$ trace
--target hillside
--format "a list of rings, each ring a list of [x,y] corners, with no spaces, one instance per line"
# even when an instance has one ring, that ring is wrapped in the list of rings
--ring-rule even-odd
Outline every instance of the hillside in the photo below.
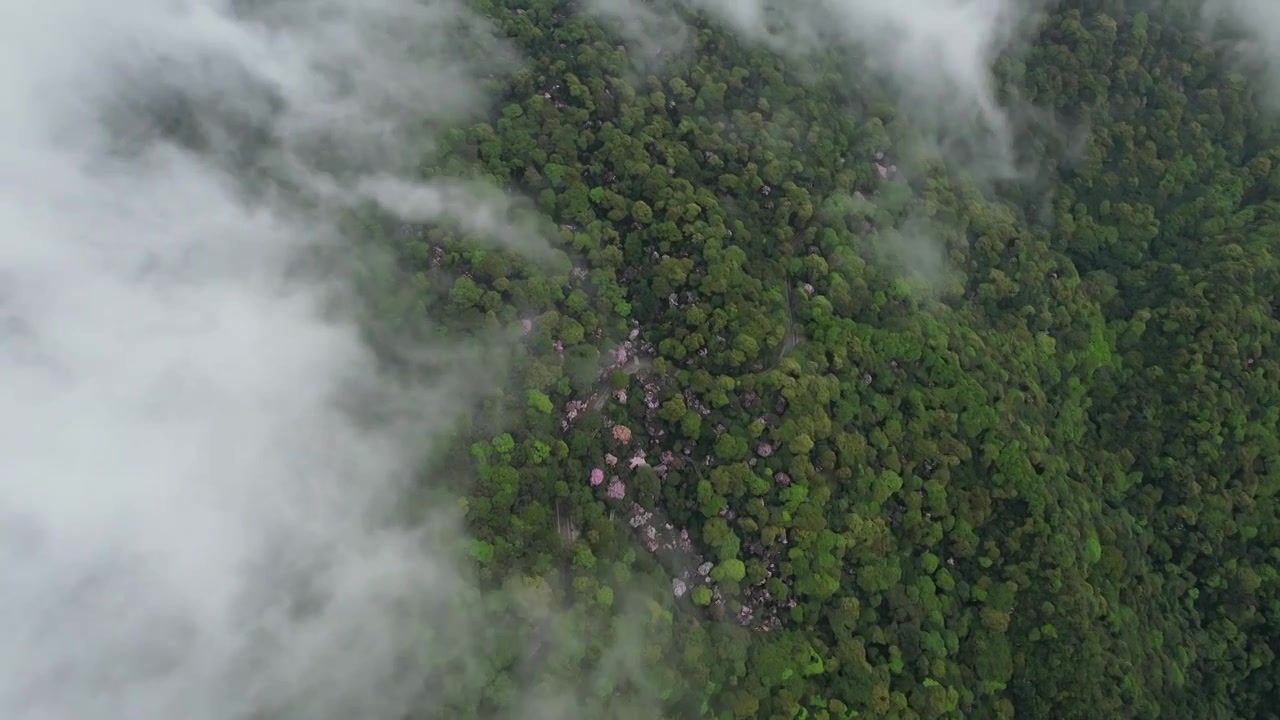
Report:
[[[358,217],[370,244],[391,249],[395,262],[369,270],[375,338],[505,336],[513,349],[506,384],[490,388],[435,462],[436,477],[458,477],[474,562],[485,587],[524,589],[488,595],[495,630],[474,666],[440,668],[424,718],[552,717],[569,698],[589,717],[752,718],[1183,718],[1198,720],[1277,717],[1280,631],[1280,441],[1280,305],[1280,135],[1263,68],[1240,58],[1229,29],[1207,33],[1193,8],[1137,11],[1121,0],[1062,2],[997,59],[991,91],[1003,110],[943,112],[904,85],[911,76],[838,38],[801,51],[758,42],[714,13],[636,2],[603,13],[550,0],[476,2],[523,54],[519,68],[490,80],[500,100],[484,122],[434,126],[415,161],[423,177],[485,180],[529,200],[512,211],[557,249],[539,258],[472,243],[477,229],[403,223],[373,211]],[[526,592],[560,611],[540,620]]]

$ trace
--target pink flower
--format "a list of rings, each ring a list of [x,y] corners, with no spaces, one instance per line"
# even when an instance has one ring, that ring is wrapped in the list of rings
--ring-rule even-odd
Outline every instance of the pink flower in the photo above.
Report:
[[[617,425],[613,427],[612,432],[613,438],[618,442],[624,444],[628,444],[632,437],[632,432],[628,427],[621,425]]]
[[[620,366],[625,364],[628,359],[628,354],[625,347],[619,346],[615,352],[615,356],[616,364]]]
[[[612,466],[616,466],[618,459],[615,455],[611,454],[606,454],[605,458],[607,465]]]
[[[590,484],[594,487],[601,485],[604,480],[604,475],[603,470],[599,468],[594,468],[590,474]]]
[[[614,479],[607,488],[607,496],[612,499],[619,500],[624,498],[626,488],[622,481]]]
[[[641,466],[647,465],[647,462],[644,456],[643,452],[637,452],[637,454],[630,459],[630,468],[635,469]]]

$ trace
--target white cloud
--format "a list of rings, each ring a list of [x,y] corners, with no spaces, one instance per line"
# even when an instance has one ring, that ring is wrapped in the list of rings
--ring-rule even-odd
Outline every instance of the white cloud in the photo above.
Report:
[[[1238,59],[1260,70],[1263,93],[1275,109],[1280,106],[1280,4],[1263,0],[1204,0],[1201,18],[1213,29],[1229,28],[1235,37],[1241,39],[1233,49]]]
[[[914,123],[944,141],[958,140],[971,150],[980,149],[984,172],[1011,172],[1011,128],[1008,110],[998,101],[992,69],[998,57],[1033,29],[1041,3],[1009,0],[902,0],[894,3],[875,0],[802,0],[784,3],[767,0],[687,0],[714,15],[740,33],[785,54],[802,57],[838,43],[858,50],[859,66],[846,69],[846,80],[853,83],[859,73],[872,72],[888,81],[895,97]]]
[[[669,4],[647,0],[587,0],[585,6],[588,12],[604,19],[630,44],[632,56],[638,56],[642,66],[654,66],[664,57],[670,58],[687,50],[690,37],[690,29]]]
[[[446,545],[458,536],[444,520],[420,530],[393,530],[385,521],[422,448],[417,442],[462,405],[457,383],[404,389],[386,386],[353,324],[330,310],[337,288],[290,271],[308,249],[337,241],[333,210],[362,197],[369,178],[394,178],[402,194],[418,193],[403,175],[409,118],[443,121],[470,112],[481,102],[472,72],[488,72],[506,59],[484,28],[449,3],[400,0],[232,3],[209,0],[50,0],[1,8],[0,78],[6,91],[0,111],[0,636],[0,716],[17,720],[181,718],[227,720],[285,708],[305,718],[395,718],[416,688],[397,664],[409,654],[462,652],[457,637],[434,648],[421,648],[412,628],[437,616],[414,602],[445,602],[461,579]],[[363,387],[414,405],[376,428],[345,410],[346,397]],[[462,213],[509,245],[541,246],[512,234],[454,194],[415,210],[419,216]],[[273,181],[250,182],[253,168]]]

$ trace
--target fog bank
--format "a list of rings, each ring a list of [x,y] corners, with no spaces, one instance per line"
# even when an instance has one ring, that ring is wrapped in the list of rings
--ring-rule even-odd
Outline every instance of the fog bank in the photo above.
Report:
[[[276,2],[50,0],[1,8],[0,78],[6,91],[0,115],[0,581],[0,716],[17,720],[93,719],[398,718],[419,688],[411,659],[460,652],[466,617],[444,605],[464,578],[452,560],[456,528],[443,516],[421,529],[398,528],[388,520],[434,430],[466,406],[467,385],[448,375],[411,389],[389,385],[353,325],[343,278],[302,274],[300,261],[319,246],[343,247],[334,219],[347,205],[388,193],[399,211],[424,219],[451,215],[511,246],[542,246],[499,222],[460,190],[424,187],[408,177],[406,143],[429,144],[430,128],[483,107],[477,77],[502,68],[511,56],[483,25],[445,1]],[[439,623],[436,646],[423,647],[415,627]],[[377,423],[355,417],[372,402],[380,406]]]

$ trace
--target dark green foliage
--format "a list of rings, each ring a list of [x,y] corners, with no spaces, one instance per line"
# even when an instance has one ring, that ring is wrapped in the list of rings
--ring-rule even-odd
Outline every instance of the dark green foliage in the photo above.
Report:
[[[589,695],[649,703],[650,717],[783,718],[1274,718],[1280,617],[1276,494],[1280,489],[1280,331],[1275,294],[1280,284],[1280,142],[1251,93],[1202,37],[1108,3],[1069,2],[1048,18],[1019,75],[1022,96],[1090,124],[1078,163],[1052,161],[1051,194],[992,198],[939,168],[887,186],[876,177],[872,155],[905,137],[892,113],[849,113],[850,88],[705,28],[696,33],[696,56],[644,77],[598,24],[538,1],[489,11],[529,56],[489,123],[452,131],[447,154],[423,168],[428,175],[466,168],[529,196],[558,229],[557,243],[575,266],[551,271],[436,229],[395,247],[401,268],[382,306],[393,328],[415,313],[432,314],[444,333],[477,334],[530,321],[506,387],[494,388],[452,467],[476,474],[465,504],[474,557],[486,579],[530,578],[585,628],[643,628],[630,652],[646,674]],[[924,293],[884,253],[906,221],[925,218],[944,274]],[[651,553],[626,520],[632,500],[691,537],[691,549]],[[596,631],[549,663],[564,683],[587,676],[618,635]],[[497,662],[480,699],[449,717],[497,717],[526,681]],[[670,581],[704,559],[717,565],[674,599]],[[613,475],[626,482],[626,500],[606,497]],[[866,88],[861,108],[888,107]],[[587,483],[593,467],[608,476],[598,488]]]

